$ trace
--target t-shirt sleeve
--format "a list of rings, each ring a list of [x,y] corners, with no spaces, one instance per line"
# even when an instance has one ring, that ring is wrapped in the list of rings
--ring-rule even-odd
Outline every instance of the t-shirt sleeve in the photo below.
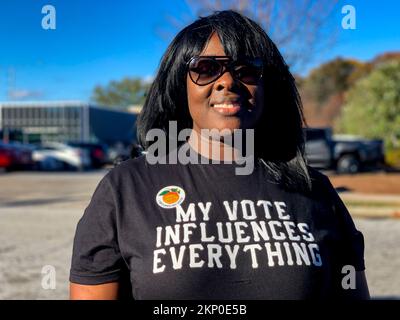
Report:
[[[365,270],[364,251],[364,238],[362,233],[358,230],[357,230],[353,220],[348,210],[335,189],[329,180],[328,177],[324,176],[325,184],[327,187],[330,200],[331,201],[335,220],[339,230],[340,238],[338,252],[338,262],[342,268],[345,265],[353,265],[356,271],[361,271]]]
[[[87,208],[86,208],[82,217],[78,222],[74,239],[70,275],[70,281],[74,283],[90,285],[119,281],[124,267],[124,261],[121,255],[117,238],[116,215],[116,205],[113,190],[106,175],[100,182],[97,187]]]

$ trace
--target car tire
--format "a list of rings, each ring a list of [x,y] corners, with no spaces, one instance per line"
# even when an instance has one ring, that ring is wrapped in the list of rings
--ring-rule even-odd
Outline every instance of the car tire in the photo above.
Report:
[[[354,174],[360,172],[361,168],[361,164],[357,156],[353,155],[349,154],[351,155],[344,155],[340,157],[337,163],[337,172],[341,174]]]
[[[62,161],[52,158],[47,158],[45,159],[39,163],[40,169],[42,171],[57,171],[64,170],[64,164]]]

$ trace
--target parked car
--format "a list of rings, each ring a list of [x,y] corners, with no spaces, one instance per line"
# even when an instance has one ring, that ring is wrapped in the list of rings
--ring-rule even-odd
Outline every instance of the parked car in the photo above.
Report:
[[[76,147],[87,150],[90,156],[91,160],[91,164],[93,168],[100,168],[104,166],[104,165],[108,163],[108,147],[104,144],[99,143],[81,142],[77,142],[71,141],[67,143],[69,146]]]
[[[12,168],[13,162],[13,151],[9,146],[5,144],[0,142],[0,168],[7,170],[7,171],[11,169],[9,168]]]
[[[327,169],[334,169],[339,173],[356,173],[361,171],[367,166],[380,166],[384,164],[384,147],[383,140],[378,139],[372,140],[356,136],[334,136],[331,128],[305,128],[305,134],[306,142],[305,146],[306,156],[309,164],[313,167]]]
[[[0,167],[8,171],[15,170],[21,170],[30,169],[33,167],[34,163],[32,156],[32,148],[30,145],[24,144],[17,142],[11,141],[7,143],[0,142]]]
[[[114,144],[109,146],[108,151],[108,163],[114,165],[118,164],[130,158],[131,145],[126,143],[118,142]]]
[[[33,158],[37,165],[38,169],[43,170],[62,170],[67,169],[82,170],[90,168],[91,164],[89,152],[84,149],[70,146],[66,144],[57,142],[47,142],[38,146],[33,152]]]

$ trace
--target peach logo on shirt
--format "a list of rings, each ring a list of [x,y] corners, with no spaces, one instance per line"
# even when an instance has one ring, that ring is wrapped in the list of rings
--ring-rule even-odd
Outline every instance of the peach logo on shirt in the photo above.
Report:
[[[156,200],[157,204],[163,208],[173,208],[177,206],[183,202],[185,198],[185,192],[181,187],[175,186],[167,186],[162,189],[157,193]]]

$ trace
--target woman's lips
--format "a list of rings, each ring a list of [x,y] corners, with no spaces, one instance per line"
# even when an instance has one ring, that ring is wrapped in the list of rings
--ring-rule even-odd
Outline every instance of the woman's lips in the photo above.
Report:
[[[221,104],[216,104],[212,105],[213,109],[217,112],[223,115],[234,115],[239,112],[240,108],[241,110],[241,105],[238,103],[225,103]]]

